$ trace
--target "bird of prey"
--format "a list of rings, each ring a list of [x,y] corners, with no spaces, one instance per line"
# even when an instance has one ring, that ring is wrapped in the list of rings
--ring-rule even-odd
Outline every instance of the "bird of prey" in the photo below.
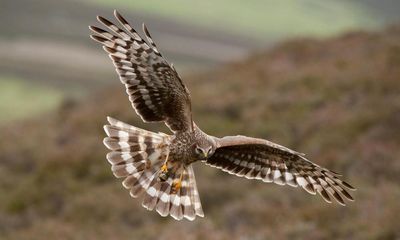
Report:
[[[220,138],[209,135],[203,132],[192,119],[190,94],[174,67],[163,58],[144,24],[143,29],[147,42],[142,38],[120,13],[114,11],[115,17],[120,26],[100,16],[96,17],[106,30],[95,26],[88,27],[95,33],[90,37],[101,44],[114,64],[120,80],[124,84],[132,106],[144,122],[164,122],[172,132],[172,135],[147,131],[108,117],[109,124],[104,126],[107,137],[103,139],[105,146],[111,150],[106,157],[110,164],[113,174],[118,178],[124,178],[122,184],[134,198],[143,197],[142,206],[149,210],[155,209],[161,216],[170,216],[178,220],[185,219],[194,220],[196,216],[204,216],[193,170],[192,163],[200,161],[229,173],[242,177],[276,183],[280,185],[299,186],[311,194],[319,193],[325,201],[330,202],[333,197],[339,204],[345,205],[343,198],[354,201],[348,190],[355,190],[352,186],[340,179],[338,174],[314,163],[305,158],[304,154],[292,150],[267,140],[242,136],[228,136]]]

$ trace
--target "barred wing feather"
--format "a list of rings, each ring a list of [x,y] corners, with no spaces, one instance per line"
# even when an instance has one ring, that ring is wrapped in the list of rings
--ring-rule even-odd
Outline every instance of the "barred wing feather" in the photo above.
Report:
[[[340,205],[345,205],[343,198],[353,201],[352,197],[346,189],[355,190],[351,185],[338,178],[340,175],[318,165],[305,158],[303,154],[294,151],[287,148],[263,139],[252,138],[243,136],[229,136],[222,138],[216,138],[218,147],[213,156],[206,160],[206,164],[219,168],[226,172],[250,179],[259,179],[265,182],[273,182],[280,185],[287,184],[294,187],[300,186],[305,189],[308,193],[313,194],[317,192],[322,196],[324,200],[330,203],[332,196]]]
[[[184,131],[189,129],[192,123],[191,116],[191,105],[189,92],[183,83],[175,69],[166,61],[158,50],[145,25],[143,27],[147,42],[143,39],[140,36],[128,22],[115,10],[114,15],[122,27],[118,26],[105,18],[98,16],[98,21],[105,26],[106,30],[95,26],[88,27],[96,34],[91,35],[92,39],[102,44],[104,49],[109,55],[112,60],[121,81],[125,86],[131,104],[143,121],[147,122],[164,121],[169,128],[173,131]]]

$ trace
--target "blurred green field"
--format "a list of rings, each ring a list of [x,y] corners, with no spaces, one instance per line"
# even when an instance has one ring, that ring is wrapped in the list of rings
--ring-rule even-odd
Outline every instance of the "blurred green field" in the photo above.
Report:
[[[45,112],[49,110],[54,109],[60,104],[63,98],[63,93],[58,89],[47,86],[43,84],[39,84],[36,82],[32,82],[12,76],[0,76],[0,107],[1,111],[0,120],[1,124],[17,119],[27,118],[42,112]]]
[[[328,36],[352,29],[361,27],[366,28],[374,28],[378,26],[383,22],[384,18],[374,17],[373,11],[364,4],[354,1],[330,1],[308,0],[296,1],[298,0],[273,1],[255,0],[251,1],[229,0],[207,1],[191,1],[173,0],[169,1],[157,0],[138,1],[134,0],[86,0],[95,3],[102,4],[108,7],[120,9],[123,12],[130,10],[145,12],[151,15],[156,15],[203,26],[232,32],[239,34],[246,34],[251,38],[255,37],[262,38],[276,39],[285,37],[302,36]]]

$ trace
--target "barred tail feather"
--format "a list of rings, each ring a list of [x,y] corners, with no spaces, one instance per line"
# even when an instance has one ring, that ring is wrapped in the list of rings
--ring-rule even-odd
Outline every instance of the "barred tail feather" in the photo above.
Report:
[[[203,217],[204,215],[201,205],[192,166],[184,166],[179,162],[169,163],[168,178],[162,182],[159,178],[160,170],[169,153],[170,136],[162,133],[156,133],[137,128],[112,118],[108,117],[109,125],[103,126],[107,135],[103,142],[111,152],[107,154],[107,159],[111,165],[111,169],[114,175],[118,178],[125,178],[121,184],[130,191],[130,195],[135,198],[143,195],[143,199],[142,206],[149,210],[155,210],[162,216],[172,216],[175,220],[180,220],[184,218],[191,220],[195,219],[196,215]],[[173,185],[182,178],[180,189],[176,190]]]
[[[110,125],[105,125],[104,129],[108,137],[104,138],[104,145],[112,151],[107,154],[107,159],[111,165],[111,169],[114,175],[118,178],[125,178],[122,183],[124,187],[130,191],[130,195],[135,198],[140,196],[148,187],[155,176],[156,172],[160,169],[168,154],[168,146],[170,139],[168,135],[161,133],[155,133],[138,128],[109,117],[107,119]]]
[[[142,205],[149,210],[155,210],[162,216],[170,216],[177,220],[185,218],[191,221],[195,219],[196,215],[203,217],[204,215],[198,193],[192,167],[190,166],[183,166],[178,163],[171,168],[173,169],[165,181],[160,181],[156,178],[153,179],[147,189]],[[179,179],[182,174],[181,186],[178,190],[174,189],[174,185]]]
[[[190,193],[191,191],[191,200],[194,205],[196,215],[203,217],[204,217],[204,213],[202,207],[199,195],[197,188],[197,186],[192,165],[191,165],[189,166],[188,167],[188,171],[189,175],[190,185],[192,187]]]

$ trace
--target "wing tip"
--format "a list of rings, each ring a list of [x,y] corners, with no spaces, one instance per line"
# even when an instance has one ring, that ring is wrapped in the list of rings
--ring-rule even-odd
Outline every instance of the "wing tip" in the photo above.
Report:
[[[343,202],[339,201],[335,201],[341,206],[346,207],[346,205],[344,201]]]
[[[107,40],[106,38],[96,35],[92,34],[91,36],[90,34],[90,38],[95,41],[99,43],[104,44]]]
[[[355,199],[353,198],[346,198],[347,200],[351,202],[355,202]]]
[[[115,9],[114,14],[114,15],[119,22],[126,28],[126,24],[127,25],[131,26],[130,25],[126,19],[117,11]],[[133,30],[134,31],[133,29],[129,29],[129,30]]]
[[[142,26],[142,28],[145,34],[148,35],[149,35],[149,33],[146,25],[143,21]]]
[[[344,181],[342,181],[342,184],[350,190],[352,191],[356,191],[358,189],[354,187],[348,183]]]
[[[97,27],[92,25],[90,25],[88,26],[89,30],[91,30],[93,32],[97,33],[96,28],[97,30]]]
[[[99,15],[97,15],[96,18],[99,22],[102,22],[102,18],[103,19],[105,18]]]
[[[121,16],[123,15],[116,9],[115,10],[114,8],[113,13],[115,17],[115,18],[119,19],[123,18],[121,19],[125,19]]]
[[[104,30],[98,27],[93,25],[89,25],[89,29],[94,32],[97,33],[106,32]]]

